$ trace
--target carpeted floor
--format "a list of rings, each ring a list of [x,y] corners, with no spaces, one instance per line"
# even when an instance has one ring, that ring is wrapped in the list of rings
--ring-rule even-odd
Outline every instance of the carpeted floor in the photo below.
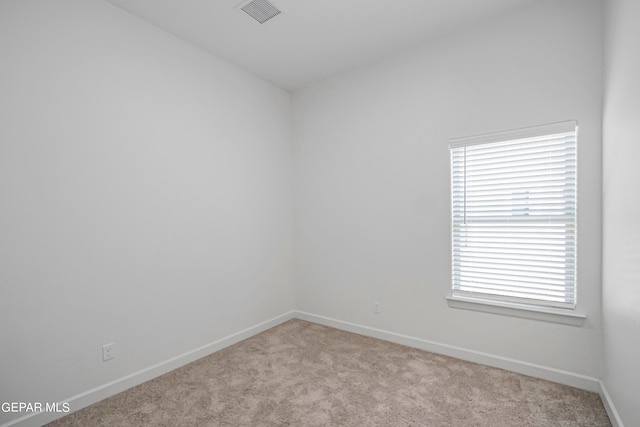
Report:
[[[598,395],[585,391],[362,336],[299,320],[292,320],[249,339],[53,422],[50,426],[395,426],[611,426]]]

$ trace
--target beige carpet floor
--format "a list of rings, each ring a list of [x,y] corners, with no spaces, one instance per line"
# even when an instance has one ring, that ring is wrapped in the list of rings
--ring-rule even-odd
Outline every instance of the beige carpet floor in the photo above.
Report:
[[[387,426],[611,426],[598,394],[501,370],[374,339],[299,320],[291,320],[244,341],[53,422],[50,426]]]

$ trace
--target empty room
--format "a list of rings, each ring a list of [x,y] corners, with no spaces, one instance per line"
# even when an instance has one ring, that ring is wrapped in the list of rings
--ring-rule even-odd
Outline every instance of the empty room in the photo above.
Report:
[[[640,426],[640,143],[640,1],[631,0],[0,0],[0,426],[350,425],[363,426]]]

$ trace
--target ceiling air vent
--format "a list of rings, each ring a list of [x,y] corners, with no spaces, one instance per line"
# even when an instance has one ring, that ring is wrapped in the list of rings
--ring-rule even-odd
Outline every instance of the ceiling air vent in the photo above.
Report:
[[[254,0],[244,3],[240,6],[240,9],[261,24],[262,24],[273,18],[281,13],[279,9],[267,0]]]

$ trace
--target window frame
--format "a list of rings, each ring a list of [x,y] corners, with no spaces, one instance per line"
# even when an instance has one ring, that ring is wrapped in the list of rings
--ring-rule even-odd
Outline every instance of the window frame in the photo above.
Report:
[[[451,224],[451,248],[452,252],[450,293],[447,297],[447,301],[450,307],[455,308],[472,310],[553,322],[577,326],[582,325],[586,316],[577,312],[577,266],[574,270],[573,291],[574,300],[573,304],[561,303],[556,306],[547,302],[528,300],[511,299],[503,296],[494,298],[488,294],[456,294],[454,287],[454,237],[454,178],[453,149],[463,147],[495,143],[501,143],[545,136],[575,131],[575,165],[577,170],[577,156],[578,124],[575,120],[555,123],[467,137],[451,139],[449,145],[452,162],[450,172],[451,194],[450,214]],[[574,219],[576,234],[573,255],[577,256],[578,249],[577,244],[577,181],[575,191],[575,210]]]

